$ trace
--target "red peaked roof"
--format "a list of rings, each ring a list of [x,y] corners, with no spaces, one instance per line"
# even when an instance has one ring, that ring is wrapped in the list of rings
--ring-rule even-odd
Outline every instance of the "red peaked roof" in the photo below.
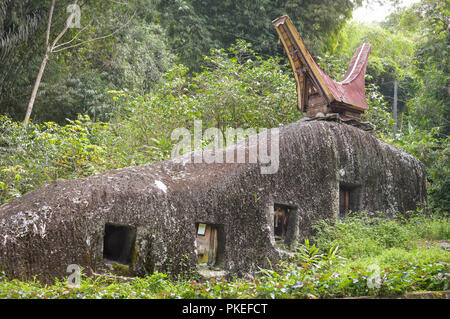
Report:
[[[350,63],[346,73],[341,81],[337,82],[332,79],[316,64],[317,67],[321,75],[336,101],[358,107],[366,111],[368,107],[365,92],[365,72],[369,55],[371,49],[371,45],[367,43],[363,43],[356,51]],[[313,58],[314,64],[315,62]]]
[[[307,49],[288,16],[284,16],[272,21],[274,25],[286,51],[293,70],[297,85],[298,99],[299,107],[303,112],[305,103],[303,93],[304,95],[306,77],[311,80],[329,105],[335,102],[342,103],[359,112],[364,112],[368,107],[365,95],[365,72],[371,47],[370,44],[365,43],[357,49],[351,61],[346,73],[341,81],[337,82],[330,78],[318,65]]]

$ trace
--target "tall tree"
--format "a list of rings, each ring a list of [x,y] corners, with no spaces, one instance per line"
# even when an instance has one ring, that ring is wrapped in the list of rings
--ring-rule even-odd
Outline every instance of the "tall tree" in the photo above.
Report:
[[[103,121],[114,106],[108,90],[137,90],[141,94],[146,93],[159,79],[172,63],[173,55],[169,50],[164,32],[159,26],[154,24],[155,11],[151,0],[105,1],[96,1],[78,0],[81,10],[81,28],[69,28],[56,45],[50,59],[46,63],[37,94],[33,105],[32,118],[37,121],[52,121],[63,123],[66,118],[76,118],[78,113],[86,113]],[[26,22],[26,16],[32,15],[36,12],[43,12],[44,19],[40,22],[35,31],[21,41],[17,41],[7,54],[2,55],[5,50],[0,50],[0,113],[9,115],[17,121],[25,118],[27,105],[46,52],[46,34],[51,0],[22,0],[9,2],[5,16],[4,30],[15,30]],[[65,27],[69,14],[66,10],[68,5],[73,4],[73,0],[55,1],[49,45]],[[18,26],[8,22],[15,20]],[[23,6],[17,5],[24,2]]]
[[[51,28],[52,24],[53,14],[55,7],[56,0],[52,0],[49,12],[45,41],[45,54],[40,67],[31,95],[24,121],[24,123],[28,123],[30,118],[36,96],[42,77],[44,71],[47,63],[50,57],[54,52],[57,48],[58,42],[64,35],[70,27],[70,23],[75,16],[78,0],[74,0],[71,13],[69,17],[65,26],[51,43],[50,36]]]

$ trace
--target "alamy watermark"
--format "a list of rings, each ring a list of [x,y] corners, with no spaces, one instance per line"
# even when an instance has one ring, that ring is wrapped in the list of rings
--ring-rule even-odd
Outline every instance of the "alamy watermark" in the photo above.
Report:
[[[213,127],[208,128],[203,132],[201,119],[194,121],[193,136],[187,128],[178,128],[171,132],[171,140],[178,141],[172,149],[171,156],[174,161],[182,163],[202,163],[206,164],[219,163],[239,163],[260,164],[260,168],[261,174],[276,174],[279,168],[279,128],[265,129],[259,129],[251,128],[247,129],[237,128],[227,128],[223,131]]]
[[[70,14],[70,15],[67,20],[67,26],[70,28],[80,28],[81,14],[81,9],[79,5],[75,4],[71,4],[67,6],[66,11],[66,12]]]
[[[69,275],[66,282],[67,286],[71,287],[72,288],[79,288],[81,283],[81,268],[79,265],[75,264],[70,264],[65,271],[71,274]]]
[[[375,288],[376,289],[380,288],[382,280],[381,277],[380,273],[380,269],[378,265],[370,265],[368,268],[368,272],[370,272],[370,274],[367,279],[367,284],[368,288],[373,289]]]

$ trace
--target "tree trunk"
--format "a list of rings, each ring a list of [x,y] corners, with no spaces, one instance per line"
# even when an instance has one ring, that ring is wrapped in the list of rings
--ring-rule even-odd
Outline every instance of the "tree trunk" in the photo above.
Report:
[[[394,123],[393,132],[396,132],[397,130],[397,100],[398,82],[396,78],[394,81],[394,94],[393,111],[393,115]]]
[[[27,124],[30,118],[34,103],[38,90],[43,74],[46,64],[49,59],[50,53],[47,48],[46,53],[40,67],[38,75],[35,82],[31,97],[28,106],[26,114],[24,121],[25,124]]]

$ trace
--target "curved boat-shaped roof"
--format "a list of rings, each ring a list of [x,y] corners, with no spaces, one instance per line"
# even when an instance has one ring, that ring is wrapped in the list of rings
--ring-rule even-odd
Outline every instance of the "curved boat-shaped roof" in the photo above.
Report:
[[[298,106],[301,111],[305,110],[306,89],[304,84],[308,78],[317,87],[319,92],[324,98],[329,106],[334,102],[343,103],[360,112],[364,112],[368,107],[365,95],[365,72],[370,51],[371,45],[367,43],[362,44],[356,51],[342,80],[337,82],[330,78],[318,65],[307,49],[288,16],[284,16],[272,21],[275,27],[286,51],[287,51],[289,60],[292,67],[297,84],[298,102]]]

